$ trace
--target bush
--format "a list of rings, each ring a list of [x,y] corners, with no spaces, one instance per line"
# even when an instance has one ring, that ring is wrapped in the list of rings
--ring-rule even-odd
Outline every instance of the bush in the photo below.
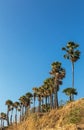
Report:
[[[68,122],[71,123],[76,124],[80,122],[81,121],[81,117],[80,112],[81,111],[80,108],[72,108],[68,116]]]

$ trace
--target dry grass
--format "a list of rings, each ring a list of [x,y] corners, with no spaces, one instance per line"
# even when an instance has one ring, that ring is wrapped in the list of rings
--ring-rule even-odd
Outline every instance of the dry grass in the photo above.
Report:
[[[81,129],[83,130],[84,126],[83,123],[84,125],[84,98],[81,99],[77,101],[72,102],[64,106],[63,108],[59,108],[59,110],[53,110],[50,112],[43,114],[40,115],[39,113],[33,114],[32,114],[28,117],[26,121],[22,122],[22,123],[17,125],[17,128],[16,126],[8,128],[7,130],[78,130],[77,127],[83,128]]]

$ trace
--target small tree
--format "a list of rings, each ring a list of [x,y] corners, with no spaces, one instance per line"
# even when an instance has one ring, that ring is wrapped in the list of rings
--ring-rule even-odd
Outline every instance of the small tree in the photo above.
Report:
[[[63,90],[63,94],[64,92],[68,97],[69,95],[69,100],[72,101],[73,99],[72,100],[72,95],[77,95],[77,92],[75,88],[67,88]]]

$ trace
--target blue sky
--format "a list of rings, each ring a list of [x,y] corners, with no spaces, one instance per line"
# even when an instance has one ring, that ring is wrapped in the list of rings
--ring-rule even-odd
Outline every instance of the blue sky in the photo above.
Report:
[[[17,101],[19,97],[30,91],[31,92],[33,87],[38,87],[42,84],[44,80],[50,76],[49,72],[51,69],[51,63],[54,61],[58,61],[62,62],[62,66],[65,68],[67,73],[62,86],[60,86],[59,96],[59,100],[64,99],[65,101],[66,97],[62,92],[63,89],[71,86],[71,64],[67,59],[66,61],[63,57],[64,52],[61,51],[61,48],[66,45],[67,41],[73,41],[80,44],[81,57],[79,61],[75,64],[75,86],[79,92],[77,97],[75,98],[77,99],[83,97],[83,90],[84,92],[83,83],[83,68],[84,64],[83,60],[84,52],[84,9],[83,4],[84,6],[84,1],[82,0],[1,0],[0,3],[0,107],[0,111],[5,111],[6,109],[5,102],[8,98],[14,101]]]

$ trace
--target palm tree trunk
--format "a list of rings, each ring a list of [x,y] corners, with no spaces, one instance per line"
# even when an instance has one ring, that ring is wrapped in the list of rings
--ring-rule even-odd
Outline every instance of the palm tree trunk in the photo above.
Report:
[[[10,123],[12,126],[12,121],[13,111],[12,109],[11,112]]]
[[[74,62],[72,62],[72,88],[74,88]],[[72,100],[74,100],[74,95],[72,95]]]
[[[70,101],[72,101],[72,95],[70,95]]]
[[[52,109],[52,94],[50,94],[50,109]]]
[[[41,98],[42,97],[38,96],[39,105],[38,108],[38,112],[41,112]]]
[[[41,110],[43,113],[43,108],[44,100],[42,96],[42,110]]]
[[[55,84],[54,89],[54,108],[58,108],[58,92],[57,94],[58,90],[57,79],[55,76],[55,81],[54,86]]]
[[[17,107],[16,109],[15,120],[16,125],[17,123]]]
[[[39,100],[38,112],[42,111],[41,110],[40,107],[41,109],[41,101]]]
[[[47,95],[45,98],[45,103],[47,108]]]
[[[21,114],[21,110],[20,113],[20,123],[21,121],[21,116],[22,118]]]
[[[51,94],[50,97],[50,109],[53,109],[53,94]]]
[[[50,96],[48,96],[48,106],[50,103]]]
[[[3,125],[2,124],[3,124],[2,121],[3,122],[1,117],[1,119],[1,129]]]
[[[35,112],[35,95],[34,97],[34,114]]]
[[[4,118],[3,120],[3,130],[4,128]]]
[[[57,90],[57,86],[55,86],[54,91],[54,108],[58,108],[58,95]]]
[[[9,110],[7,110],[7,124],[9,127]]]

